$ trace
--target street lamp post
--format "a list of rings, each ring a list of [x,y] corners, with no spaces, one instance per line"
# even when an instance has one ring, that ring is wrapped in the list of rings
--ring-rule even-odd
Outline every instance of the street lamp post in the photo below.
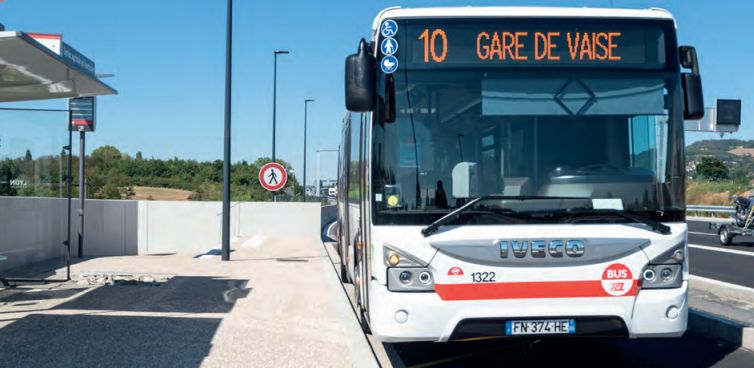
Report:
[[[277,63],[278,55],[289,54],[289,51],[283,50],[273,50],[274,58],[273,85],[273,108],[272,131],[272,161],[276,163],[276,99],[277,77]],[[276,195],[273,191],[273,202],[276,201]]]
[[[224,142],[223,184],[222,221],[222,234],[221,257],[222,261],[230,261],[230,207],[231,185],[231,89],[232,55],[232,0],[227,0],[226,41],[225,90]]]
[[[304,153],[303,160],[303,196],[305,202],[306,200],[306,165],[307,149],[306,151],[307,143],[307,121],[308,103],[316,101],[313,99],[305,99],[305,104],[304,127],[304,140],[303,155]]]

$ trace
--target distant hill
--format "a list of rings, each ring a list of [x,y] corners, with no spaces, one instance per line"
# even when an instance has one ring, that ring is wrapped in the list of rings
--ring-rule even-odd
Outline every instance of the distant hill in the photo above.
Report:
[[[754,176],[754,140],[724,139],[720,140],[704,140],[695,142],[686,147],[687,170],[692,171],[701,158],[707,156],[714,157],[723,161],[733,173],[749,176]]]

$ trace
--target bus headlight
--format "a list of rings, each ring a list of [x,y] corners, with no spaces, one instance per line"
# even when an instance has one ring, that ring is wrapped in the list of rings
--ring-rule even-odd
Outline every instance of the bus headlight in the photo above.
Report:
[[[686,244],[683,242],[655,257],[642,271],[642,288],[649,289],[677,288],[682,286],[683,280],[682,274],[683,272],[683,264],[686,259]]]
[[[409,271],[402,271],[399,275],[399,281],[403,284],[405,285],[411,283],[413,278],[413,274]]]
[[[387,282],[388,290],[398,292],[409,292],[430,291],[434,291],[434,284],[431,272],[428,268],[387,268]]]
[[[660,265],[650,264],[642,272],[643,277],[642,288],[647,289],[677,288],[681,286],[683,281],[682,276],[682,264],[664,264]]]

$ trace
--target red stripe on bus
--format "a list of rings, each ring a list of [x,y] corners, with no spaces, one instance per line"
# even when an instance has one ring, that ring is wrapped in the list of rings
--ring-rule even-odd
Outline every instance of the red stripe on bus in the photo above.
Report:
[[[515,282],[493,283],[457,284],[435,284],[435,290],[442,300],[485,300],[508,299],[553,298],[600,297],[612,297],[604,289],[601,280],[592,280],[588,281],[567,281],[545,282]],[[633,280],[630,291],[620,296],[635,296],[638,291],[638,280]]]

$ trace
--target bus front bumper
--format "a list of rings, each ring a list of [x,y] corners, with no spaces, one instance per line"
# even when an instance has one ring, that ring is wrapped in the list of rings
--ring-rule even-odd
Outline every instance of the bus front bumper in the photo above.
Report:
[[[688,281],[684,281],[682,287],[673,289],[641,289],[636,297],[620,297],[633,299],[633,303],[616,303],[616,297],[524,299],[459,301],[442,301],[435,292],[391,292],[384,286],[372,280],[370,287],[370,299],[369,316],[372,333],[377,339],[387,342],[428,341],[444,342],[452,340],[492,337],[506,337],[505,326],[507,320],[567,318],[576,320],[576,333],[558,336],[591,337],[627,337],[632,338],[655,337],[679,337],[686,331],[688,310],[687,297]]]

